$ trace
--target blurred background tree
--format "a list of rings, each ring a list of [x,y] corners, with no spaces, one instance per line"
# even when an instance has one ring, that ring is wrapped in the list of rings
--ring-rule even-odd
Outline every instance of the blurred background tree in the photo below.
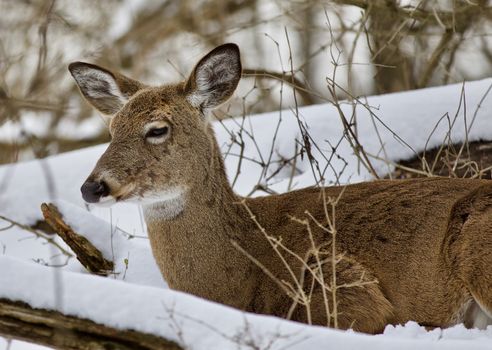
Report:
[[[339,87],[336,98],[386,93],[490,77],[492,70],[492,6],[488,0],[334,0],[171,0],[155,1],[133,0],[0,0],[0,164],[53,154],[109,141],[109,137],[103,121],[81,98],[67,71],[68,63],[79,59],[108,67],[150,84],[162,84],[184,79],[198,59],[211,48],[225,42],[236,42],[241,48],[245,76],[234,99],[215,114],[219,118],[290,108],[294,102],[293,88],[299,105],[328,102],[333,98],[327,88],[327,78],[336,80]]]

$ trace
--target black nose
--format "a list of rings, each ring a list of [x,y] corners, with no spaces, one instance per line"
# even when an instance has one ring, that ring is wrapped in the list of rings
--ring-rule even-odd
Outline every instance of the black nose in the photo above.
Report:
[[[82,196],[85,201],[89,203],[94,203],[98,202],[100,198],[109,195],[109,188],[104,181],[96,182],[98,181],[87,181],[82,185],[81,190]]]

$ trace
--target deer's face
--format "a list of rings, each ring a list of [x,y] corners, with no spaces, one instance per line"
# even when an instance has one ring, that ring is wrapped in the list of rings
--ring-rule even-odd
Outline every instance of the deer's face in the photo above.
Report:
[[[204,148],[207,144],[206,121],[200,113],[188,104],[175,85],[161,88],[149,88],[137,93],[112,119],[109,125],[112,140],[81,189],[83,197],[87,202],[98,203],[112,203],[116,201],[136,201],[148,203],[173,199],[182,195],[190,187],[195,185],[193,173],[206,166],[207,152]],[[198,162],[196,157],[201,157]]]
[[[159,87],[148,87],[138,82],[96,66],[83,63],[72,63],[69,68],[82,93],[91,104],[103,113],[110,116],[109,128],[112,139],[108,147],[81,188],[83,199],[90,203],[110,204],[119,201],[135,201],[147,204],[172,201],[185,195],[189,189],[200,185],[208,172],[213,148],[213,135],[206,115],[214,108],[227,100],[236,88],[241,72],[238,47],[233,44],[226,44],[215,49],[200,61],[187,81],[179,84]]]

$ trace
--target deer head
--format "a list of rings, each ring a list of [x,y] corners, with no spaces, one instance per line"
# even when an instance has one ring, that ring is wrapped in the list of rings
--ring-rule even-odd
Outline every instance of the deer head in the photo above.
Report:
[[[122,75],[88,63],[76,62],[69,65],[69,69],[85,99],[100,112],[109,117],[109,129],[112,139],[108,147],[81,188],[83,199],[90,203],[110,204],[120,201],[134,201],[146,204],[170,201],[184,197],[189,190],[202,184],[205,177],[210,176],[211,164],[216,147],[213,131],[209,123],[210,111],[228,100],[236,88],[241,75],[241,66],[239,50],[236,44],[225,44],[214,49],[200,60],[187,80],[177,84],[150,87]]]

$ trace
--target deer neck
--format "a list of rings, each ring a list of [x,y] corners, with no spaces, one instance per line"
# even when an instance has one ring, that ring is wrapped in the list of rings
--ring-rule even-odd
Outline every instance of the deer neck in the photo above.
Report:
[[[251,231],[250,221],[240,204],[241,197],[235,195],[228,182],[221,156],[217,145],[215,144],[210,166],[202,184],[191,188],[182,195],[172,199],[175,203],[165,202],[143,207],[153,253],[163,275],[170,287],[233,306],[245,308],[237,302],[246,303],[246,298],[238,298],[245,290],[244,285],[233,286],[233,281],[242,281],[251,269],[251,261],[230,243]],[[174,209],[168,210],[170,203]]]

